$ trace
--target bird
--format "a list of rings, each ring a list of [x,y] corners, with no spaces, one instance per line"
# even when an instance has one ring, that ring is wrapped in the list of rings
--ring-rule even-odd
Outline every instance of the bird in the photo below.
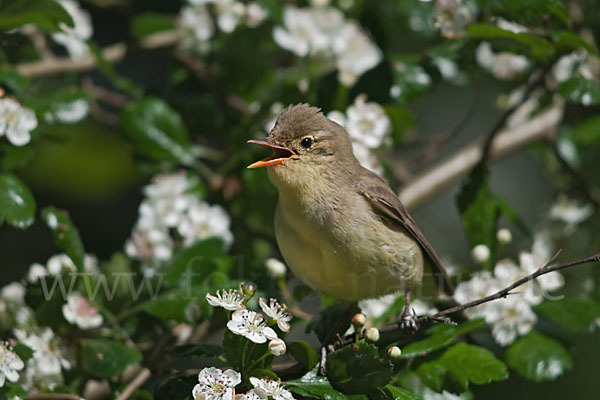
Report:
[[[310,286],[344,301],[352,302],[404,291],[405,305],[402,315],[402,326],[415,329],[415,319],[410,310],[411,291],[421,284],[425,263],[431,266],[439,286],[447,294],[451,296],[453,287],[440,258],[421,230],[385,180],[361,165],[354,155],[350,137],[342,126],[326,117],[319,108],[303,103],[289,106],[281,112],[268,136],[263,139],[254,139],[247,142],[270,148],[274,152],[271,156],[251,164],[248,168],[266,167],[269,178],[279,192],[274,219],[275,236],[281,255],[294,274]]]

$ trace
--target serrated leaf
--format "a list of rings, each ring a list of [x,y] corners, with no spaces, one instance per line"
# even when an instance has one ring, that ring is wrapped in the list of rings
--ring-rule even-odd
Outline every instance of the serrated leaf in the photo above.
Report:
[[[553,380],[564,373],[567,370],[572,368],[572,362],[570,356],[561,344],[557,341],[534,331],[532,331],[512,344],[508,349],[506,355],[507,364],[518,372],[522,376],[532,381],[539,382]]]
[[[295,360],[299,362],[305,369],[310,371],[317,364],[318,360],[318,356],[316,351],[309,344],[304,341],[297,341],[288,345],[287,348],[288,352],[293,356]]]
[[[152,12],[145,12],[135,16],[131,24],[131,33],[135,38],[140,39],[153,33],[171,30],[175,28],[174,20],[173,16],[169,15]]]
[[[223,349],[221,346],[210,344],[201,344],[192,343],[173,347],[168,350],[169,354],[174,357],[185,358],[202,358],[217,357],[223,353]]]
[[[54,242],[58,248],[69,256],[76,266],[79,272],[84,272],[84,262],[85,252],[78,229],[75,227],[66,211],[60,210],[53,206],[49,206],[42,210],[41,218],[51,230],[54,238]]]
[[[431,361],[423,364],[417,369],[417,373],[425,383],[433,389],[439,391],[444,387],[448,387],[462,392],[467,390],[470,384],[475,384],[480,385],[489,383],[493,381],[500,381],[508,378],[508,372],[505,364],[499,360],[488,350],[484,348],[464,343],[459,343],[446,350],[438,360]]]
[[[73,27],[73,21],[70,16],[58,3],[53,0],[5,0],[0,3],[0,31],[12,29],[29,24],[33,24],[42,29],[49,31],[54,31],[59,30],[61,23]]]
[[[0,226],[5,220],[8,224],[20,229],[24,229],[30,226],[34,221],[36,206],[35,200],[30,190],[22,181],[12,174],[8,173],[0,174]]]
[[[600,84],[596,81],[584,78],[583,76],[575,76],[559,84],[558,91],[559,93],[572,102],[580,103],[585,106],[595,105],[600,103]]]
[[[190,141],[187,129],[182,121],[181,116],[162,99],[150,97],[127,105],[124,109],[122,115],[122,123],[124,131],[129,139],[135,146],[136,150],[142,154],[156,161],[178,161],[184,165],[192,165],[194,157],[190,149]]]
[[[428,332],[431,335],[425,339],[411,343],[402,349],[401,358],[409,358],[426,355],[449,345],[462,335],[469,332],[477,329],[484,324],[484,319],[477,319],[475,320],[468,321],[458,326],[447,324],[434,325]]]
[[[562,299],[553,301],[548,300],[534,307],[534,310],[550,319],[562,328],[570,332],[579,333],[588,333],[597,329],[600,318],[600,303],[592,299],[566,297]]]
[[[359,341],[358,345],[350,345],[334,352],[328,354],[326,362],[327,377],[334,388],[344,393],[353,394],[366,394],[377,393],[379,388],[389,383],[391,379],[392,369],[392,364],[387,360],[383,360],[379,358],[377,346]]]
[[[303,397],[319,399],[340,400],[367,400],[366,396],[362,395],[349,395],[341,393],[333,388],[326,377],[320,376],[317,375],[316,371],[310,371],[304,376],[296,380],[290,380],[285,383],[286,388],[292,392]]]
[[[525,33],[515,33],[511,31],[503,29],[491,24],[481,23],[470,25],[467,30],[470,37],[474,39],[489,40],[497,47],[502,50],[511,51],[520,54],[524,54],[540,62],[547,62],[551,60],[555,57],[555,48],[553,44],[544,38]]]
[[[82,366],[88,373],[101,378],[109,378],[117,376],[121,373],[129,366],[142,361],[142,355],[137,349],[132,348],[121,342],[113,340],[101,339],[97,340],[83,341],[81,357],[82,359]]]

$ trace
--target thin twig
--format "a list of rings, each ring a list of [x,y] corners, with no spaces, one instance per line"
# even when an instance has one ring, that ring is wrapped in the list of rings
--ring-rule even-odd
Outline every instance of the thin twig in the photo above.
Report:
[[[510,292],[514,289],[545,274],[552,272],[587,263],[594,262],[600,262],[600,253],[581,259],[565,263],[550,266],[562,251],[558,250],[546,264],[538,269],[533,273],[517,281],[505,288],[491,295],[466,303],[446,309],[430,315],[420,317],[415,320],[418,325],[429,321],[443,321],[445,316],[462,311],[468,308],[474,307],[484,303],[506,297],[516,293]],[[380,332],[389,332],[402,329],[400,324],[392,324],[379,329]],[[354,342],[355,338],[352,336],[337,342],[335,348],[340,348]],[[360,339],[364,338],[364,331],[359,336]]]
[[[126,400],[140,387],[151,377],[151,371],[147,368],[143,368],[138,374],[127,386],[123,392],[115,400]]]
[[[36,394],[31,394],[26,397],[26,400],[87,400],[80,396],[74,394],[64,393],[38,393]]]
[[[483,140],[479,139],[461,149],[454,154],[435,164],[421,173],[416,175],[401,188],[399,195],[400,199],[407,208],[412,208],[432,197],[450,185],[468,172],[481,160],[483,152]],[[489,155],[490,160],[498,159],[526,146],[534,141],[553,136],[562,118],[564,106],[564,101],[557,100],[554,105],[521,125],[509,129],[501,130],[493,139]]]

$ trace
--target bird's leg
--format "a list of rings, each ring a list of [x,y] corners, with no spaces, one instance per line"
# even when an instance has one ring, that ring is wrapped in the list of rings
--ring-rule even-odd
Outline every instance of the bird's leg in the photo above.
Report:
[[[328,352],[334,351],[334,348],[331,344],[338,331],[346,319],[348,319],[351,315],[352,311],[355,307],[355,303],[349,305],[347,310],[342,314],[340,316],[328,333],[322,343],[319,354],[319,371],[320,375],[325,376],[325,367],[326,359]]]
[[[401,315],[401,319],[400,326],[405,332],[411,334],[415,333],[419,329],[418,325],[416,321],[416,317],[414,314],[410,304],[411,293],[410,289],[406,289],[405,294],[405,302],[404,309]]]

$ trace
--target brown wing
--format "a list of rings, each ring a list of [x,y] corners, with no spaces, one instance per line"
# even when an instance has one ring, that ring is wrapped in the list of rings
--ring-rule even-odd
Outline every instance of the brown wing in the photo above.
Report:
[[[383,179],[370,171],[364,170],[362,179],[359,180],[357,187],[359,193],[366,197],[377,211],[399,224],[412,235],[416,242],[420,245],[435,273],[443,275],[443,283],[440,288],[447,294],[451,296],[454,289],[444,266],[440,258],[415,222],[394,192]],[[440,284],[439,279],[434,279],[439,288]]]

